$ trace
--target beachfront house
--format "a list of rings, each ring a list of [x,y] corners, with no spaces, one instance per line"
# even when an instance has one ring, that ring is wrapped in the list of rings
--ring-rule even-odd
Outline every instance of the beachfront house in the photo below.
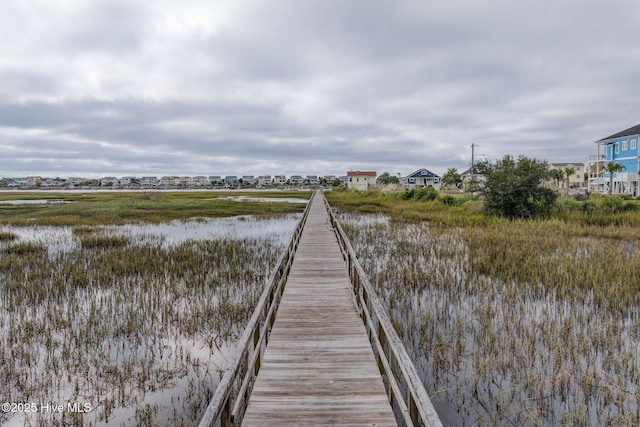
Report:
[[[237,176],[225,176],[224,181],[225,187],[234,187],[238,185],[239,181]]]
[[[563,171],[564,175],[562,180],[553,184],[557,184],[559,188],[565,188],[567,187],[576,189],[585,187],[585,182],[586,177],[585,172],[585,164],[580,162],[559,163],[549,163],[549,170],[558,170]],[[568,180],[565,171],[568,168],[572,168],[575,172],[569,175]]]
[[[613,173],[613,184],[612,193],[619,194],[629,194],[634,197],[638,195],[639,185],[638,175],[640,158],[639,155],[638,143],[640,139],[640,124],[630,128],[611,135],[597,141],[598,155],[603,154],[604,156],[603,167],[612,162],[618,163],[624,166],[624,170]],[[608,171],[601,176],[604,178],[601,183],[604,191],[609,191],[610,177]]]
[[[405,189],[415,189],[415,188],[432,186],[436,189],[440,189],[441,177],[425,168],[422,168],[410,174],[402,179]]]
[[[302,176],[300,175],[292,175],[289,180],[290,184],[291,185],[296,186],[300,186],[303,184],[304,180]]]
[[[154,176],[145,176],[140,179],[140,182],[141,186],[146,187],[156,187],[158,183],[158,178]]]
[[[376,182],[377,172],[373,171],[348,171],[347,176],[348,180],[347,185],[349,189],[362,190],[367,190],[375,186]]]
[[[195,176],[193,177],[192,178],[191,185],[197,187],[205,187],[209,185],[209,181],[207,177],[205,176]]]
[[[257,185],[263,187],[268,187],[272,185],[273,181],[270,175],[262,175],[257,178]]]
[[[120,183],[119,179],[115,177],[104,177],[100,179],[100,186],[103,187],[111,187],[119,185]]]

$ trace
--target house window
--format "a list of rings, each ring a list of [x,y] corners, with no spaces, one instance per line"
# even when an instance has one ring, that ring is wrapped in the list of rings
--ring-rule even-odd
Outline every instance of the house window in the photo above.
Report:
[[[576,179],[580,179],[580,175],[578,174],[575,175]]]
[[[628,149],[628,141],[626,140],[622,142],[622,150],[625,151]]]
[[[630,142],[630,148],[632,149],[636,149],[636,139],[632,139]]]
[[[619,142],[616,142],[615,145],[615,154],[619,154]]]

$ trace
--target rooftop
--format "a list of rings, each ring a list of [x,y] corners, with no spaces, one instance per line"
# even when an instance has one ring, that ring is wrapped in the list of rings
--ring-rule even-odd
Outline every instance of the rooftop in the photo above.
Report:
[[[609,136],[595,142],[601,142],[616,138],[625,137],[627,136],[638,135],[640,134],[640,124],[637,125]]]
[[[376,177],[377,175],[378,174],[374,171],[348,171],[347,174],[347,176],[369,176]]]

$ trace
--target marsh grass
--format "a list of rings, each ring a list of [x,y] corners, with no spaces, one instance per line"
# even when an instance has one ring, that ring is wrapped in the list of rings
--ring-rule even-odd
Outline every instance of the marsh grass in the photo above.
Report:
[[[232,346],[249,317],[283,245],[271,237],[239,238],[226,237],[204,240],[188,240],[174,245],[162,245],[153,240],[133,241],[129,236],[111,235],[102,227],[86,225],[73,228],[73,233],[82,244],[72,251],[48,254],[45,245],[29,243],[12,243],[0,251],[0,376],[0,395],[9,402],[89,402],[95,409],[78,420],[70,419],[71,414],[24,414],[24,423],[35,425],[117,423],[144,425],[194,425],[202,414],[233,352]],[[0,424],[8,421],[11,414],[0,413]]]
[[[46,256],[47,250],[45,246],[43,245],[30,242],[19,242],[6,247],[1,251],[4,255],[9,256],[23,256],[27,257],[40,256]]]
[[[78,192],[46,193],[48,198],[65,201],[65,203],[51,204],[39,206],[34,205],[0,206],[0,224],[23,226],[33,224],[59,226],[92,226],[119,225],[135,222],[155,223],[172,220],[186,220],[197,216],[210,218],[240,215],[267,216],[302,212],[304,205],[288,203],[264,203],[248,200],[231,200],[224,197],[237,195],[275,198],[310,197],[310,193],[302,192],[224,192],[200,191],[153,192],[153,196],[143,193],[121,191],[107,192]],[[20,192],[20,198],[25,200],[45,198],[41,192]],[[8,200],[17,198],[14,193],[0,193],[0,200]]]
[[[124,247],[130,244],[130,240],[127,236],[115,235],[102,235],[86,234],[81,237],[80,241],[83,248],[115,248]]]
[[[546,221],[510,221],[452,208],[450,220],[444,219],[445,205],[432,207],[424,203],[387,205],[384,199],[381,204],[390,215],[386,220],[357,213],[342,215],[340,219],[372,283],[386,305],[391,318],[420,373],[445,424],[462,425],[637,425],[640,421],[640,274],[640,234],[635,226],[639,212],[595,212],[610,221],[593,221],[594,213],[570,212]],[[421,209],[410,221],[405,213]],[[352,201],[349,211],[359,212],[357,203]]]
[[[14,233],[9,231],[0,231],[0,242],[7,242],[12,241],[18,238],[17,234]]]

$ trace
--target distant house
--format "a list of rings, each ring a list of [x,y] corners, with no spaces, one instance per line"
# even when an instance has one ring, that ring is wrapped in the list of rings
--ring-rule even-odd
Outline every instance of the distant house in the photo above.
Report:
[[[176,176],[162,176],[160,180],[159,185],[165,187],[178,185],[180,181],[180,177]]]
[[[68,179],[67,177],[66,184],[67,184],[72,188],[85,182],[89,180],[87,178],[79,177],[69,177]]]
[[[224,181],[225,186],[237,186],[239,181],[237,176],[225,176]]]
[[[336,178],[336,176],[334,175],[324,175],[322,178],[326,184],[327,185],[331,185]]]
[[[320,183],[318,176],[314,175],[307,175],[305,181],[310,185],[319,185]]]
[[[347,178],[348,180],[347,185],[349,189],[362,190],[367,190],[375,186],[377,174],[377,172],[373,171],[347,171]]]
[[[178,180],[177,185],[181,188],[187,188],[192,186],[193,181],[192,177],[188,176],[180,176]]]
[[[62,187],[65,185],[65,180],[58,178],[46,178],[41,185],[43,188],[47,188]]]
[[[638,195],[639,187],[638,173],[640,160],[638,142],[640,139],[640,124],[596,141],[598,148],[598,155],[603,151],[604,157],[603,165],[613,162],[618,163],[624,166],[624,171],[613,173],[613,184],[612,193],[621,193],[630,194],[634,196]],[[604,190],[608,191],[610,179],[608,172],[603,175],[604,179],[602,183]]]
[[[287,181],[287,179],[285,175],[275,175],[272,182],[276,185],[285,185]]]
[[[403,178],[403,183],[406,189],[413,189],[415,188],[432,186],[436,189],[440,189],[441,177],[425,168],[421,168]]]
[[[257,185],[262,186],[271,186],[272,184],[272,179],[270,175],[262,175],[257,178]]]
[[[469,183],[470,183],[475,180],[475,181],[479,183],[484,183],[485,179],[484,175],[478,173],[477,168],[474,167],[474,172],[476,173],[471,174],[471,167],[466,170],[460,174],[463,187],[468,188]]]
[[[37,176],[31,176],[27,177],[27,182],[29,187],[35,187],[41,184],[42,184],[43,181],[41,177]]]
[[[302,176],[300,175],[292,175],[289,180],[290,184],[296,186],[300,186],[302,185],[304,181]]]
[[[208,186],[209,182],[206,176],[194,176],[192,179],[192,185],[198,187],[203,187]]]
[[[549,170],[563,170],[567,168],[574,168],[574,173],[569,176],[568,184],[569,188],[583,188],[585,185],[585,167],[584,163],[578,162],[573,162],[569,163],[549,163]],[[564,188],[567,186],[567,177],[565,176],[562,182],[559,183],[559,187]]]
[[[105,177],[100,179],[100,186],[104,187],[109,186],[115,186],[119,184],[120,183],[118,178],[114,177]]]
[[[7,180],[8,182],[8,186],[13,187],[25,187],[29,186],[27,178],[9,178]]]
[[[250,186],[255,185],[256,181],[253,175],[244,175],[242,178],[242,184],[245,186]]]
[[[140,182],[141,186],[146,187],[153,187],[157,186],[158,182],[158,181],[157,177],[141,177]]]
[[[120,184],[124,186],[128,186],[135,182],[136,182],[137,178],[132,176],[124,176],[126,177],[122,177],[119,181]]]

